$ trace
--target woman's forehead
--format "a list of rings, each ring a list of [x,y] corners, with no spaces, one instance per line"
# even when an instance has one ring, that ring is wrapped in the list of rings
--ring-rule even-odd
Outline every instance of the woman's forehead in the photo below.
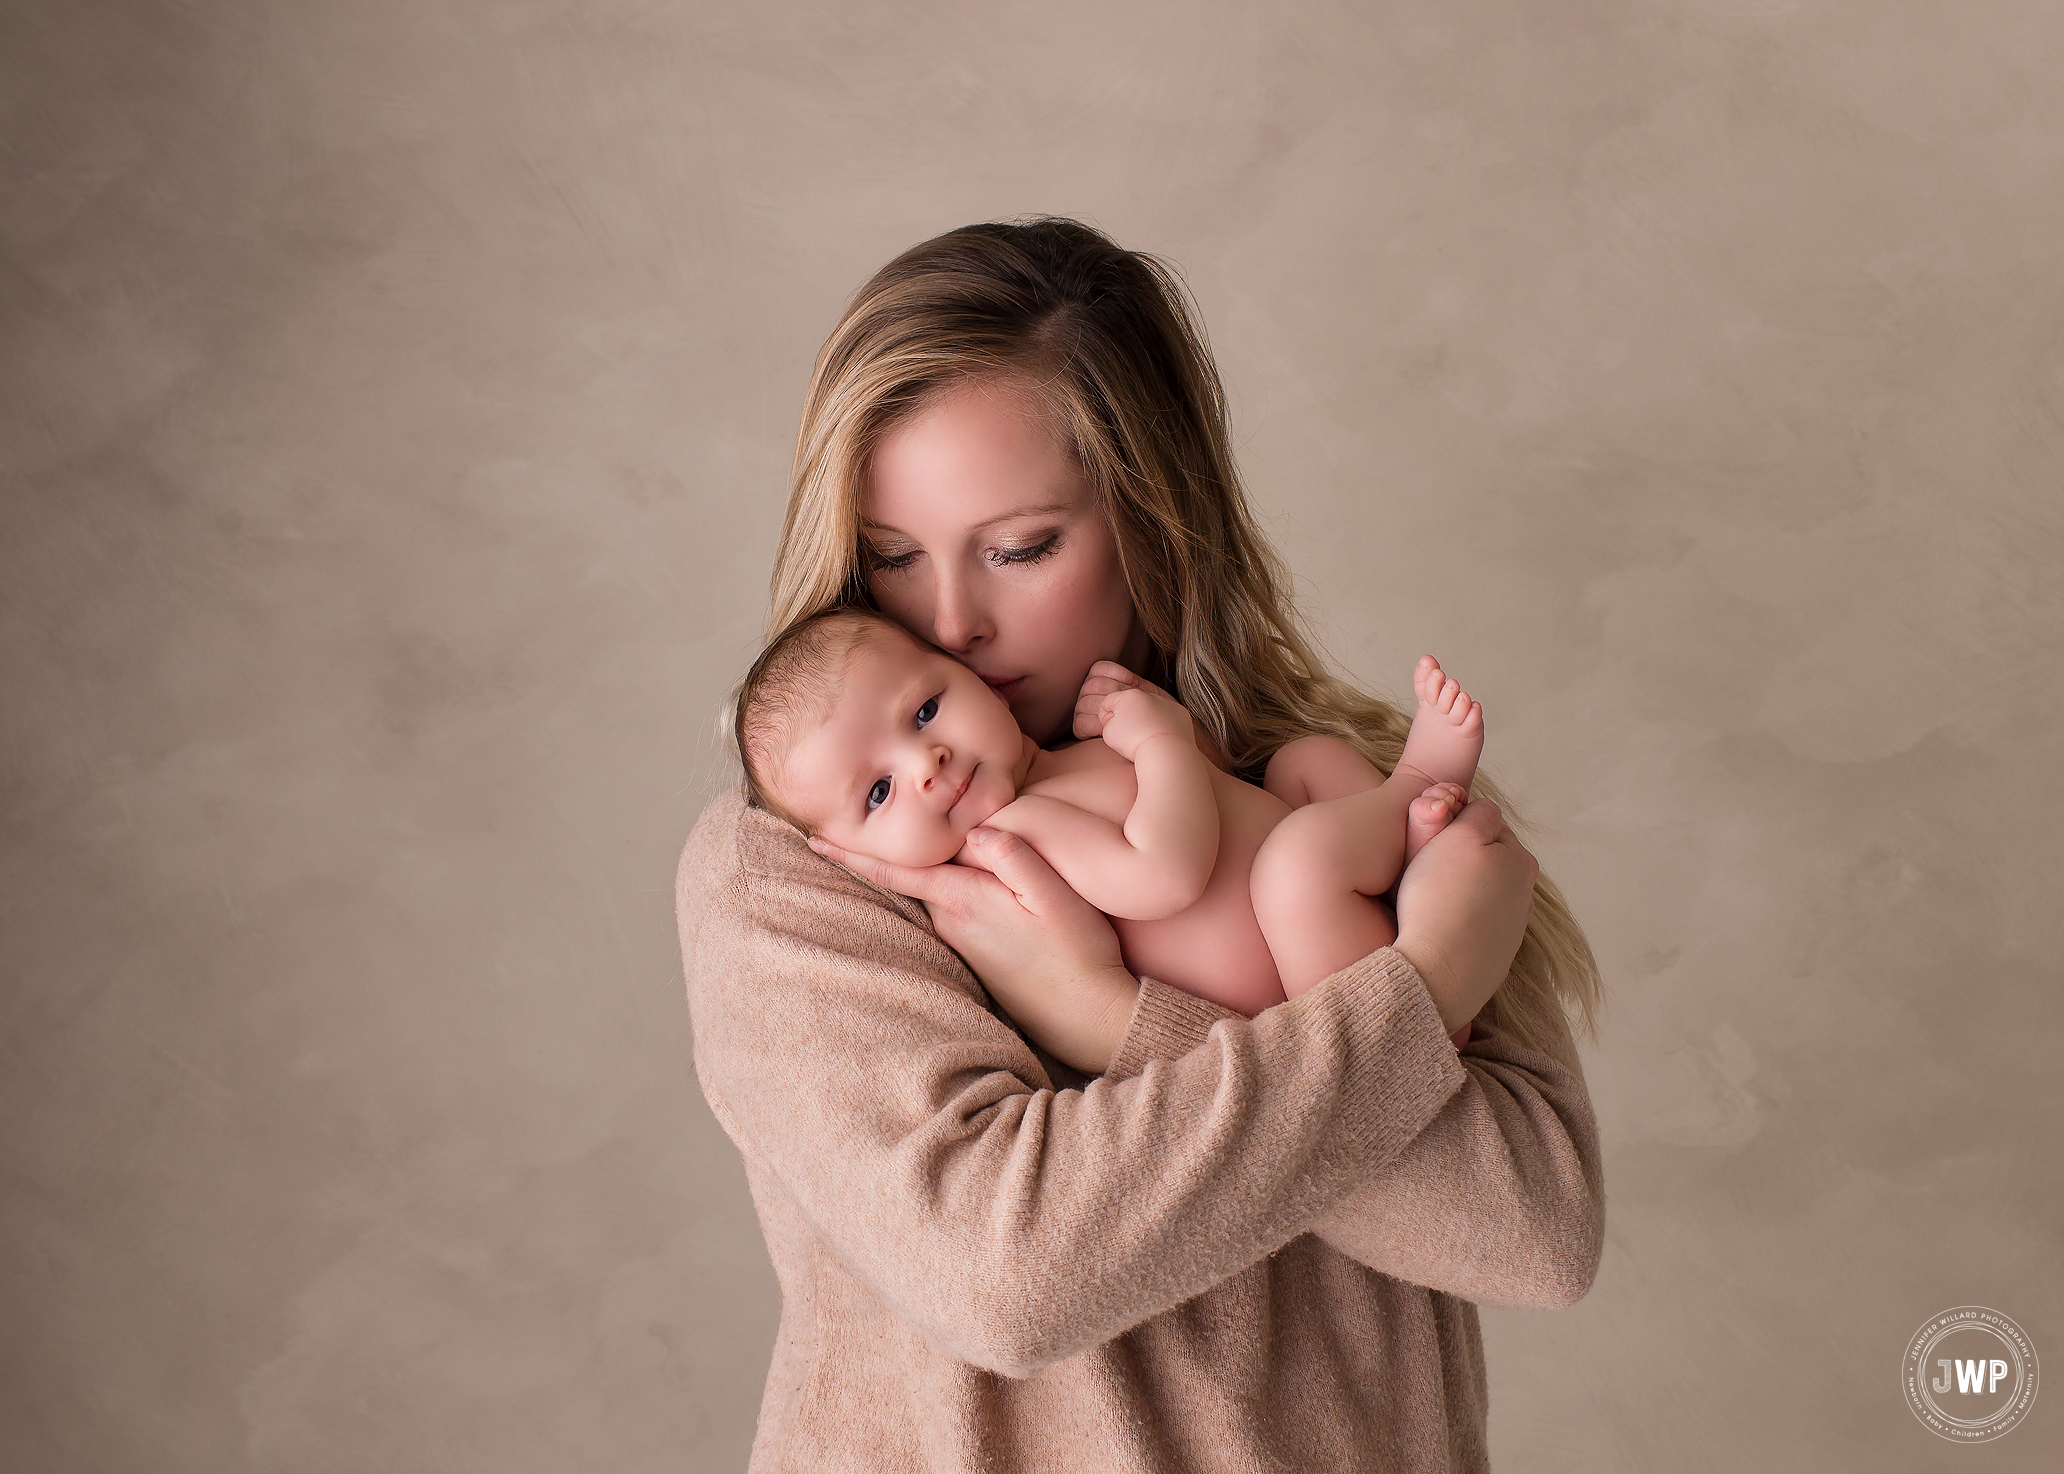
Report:
[[[887,433],[869,460],[861,508],[863,524],[875,530],[936,533],[948,527],[971,533],[1018,518],[1077,512],[1088,500],[1088,485],[1072,454],[1031,395],[1008,386],[979,384],[954,390]]]

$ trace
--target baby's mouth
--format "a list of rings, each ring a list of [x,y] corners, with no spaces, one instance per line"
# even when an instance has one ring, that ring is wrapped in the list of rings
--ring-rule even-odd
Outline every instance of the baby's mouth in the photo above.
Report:
[[[971,785],[975,771],[972,767],[962,781],[949,803],[948,815],[950,818]]]

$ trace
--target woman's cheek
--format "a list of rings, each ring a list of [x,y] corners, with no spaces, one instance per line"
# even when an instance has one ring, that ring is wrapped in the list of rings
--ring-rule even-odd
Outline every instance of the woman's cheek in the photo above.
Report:
[[[1080,616],[1079,603],[1089,591],[1082,578],[1063,573],[1050,576],[1028,593],[1019,616],[1035,634],[1041,654],[1051,658],[1063,655],[1072,640],[1073,626]]]
[[[1125,627],[1129,625],[1131,602],[1122,569],[1114,558],[1089,558],[1078,569],[1065,601],[1071,635],[1089,657],[1089,662],[1106,657],[1122,643]]]
[[[893,582],[880,576],[869,580],[869,587],[877,608],[899,624],[928,640],[934,639],[935,628],[927,610],[906,585],[906,580]]]

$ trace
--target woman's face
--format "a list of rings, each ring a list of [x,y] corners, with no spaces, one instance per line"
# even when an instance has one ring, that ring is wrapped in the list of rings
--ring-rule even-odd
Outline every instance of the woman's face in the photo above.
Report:
[[[885,435],[871,458],[864,489],[861,529],[868,581],[879,608],[913,632],[959,658],[1003,697],[1023,731],[1044,745],[1069,735],[1078,690],[1093,663],[1107,658],[1139,671],[1150,652],[1126,587],[1115,537],[1072,453],[1021,384],[993,379],[952,389]]]

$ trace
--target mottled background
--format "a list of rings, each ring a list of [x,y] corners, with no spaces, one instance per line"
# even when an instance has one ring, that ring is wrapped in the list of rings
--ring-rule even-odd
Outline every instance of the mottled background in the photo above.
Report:
[[[1490,768],[1522,798],[1537,850],[1590,926],[1612,993],[1603,1036],[1585,1054],[1606,1140],[1610,1241],[1596,1289],[1570,1312],[1485,1312],[1496,1460],[1518,1470],[2053,1470],[2064,1447],[2064,1387],[1999,1443],[1955,1449],[1902,1405],[1900,1354],[1923,1319],[1961,1302],[2002,1309],[2064,1370],[2057,654],[2064,614],[2064,11],[2050,0],[1414,0],[1376,4],[726,5],[645,0],[0,0],[0,757],[4,757],[0,1442],[9,1471],[716,1471],[743,1467],[778,1306],[739,1164],[696,1089],[669,898],[678,847],[722,770],[712,713],[754,646],[798,409],[814,352],[851,289],[897,249],[954,224],[1036,210],[1080,214],[1187,273],[1228,378],[1244,470],[1329,648],[1364,683],[1400,692],[1422,647],[1463,671],[1490,709]]]

